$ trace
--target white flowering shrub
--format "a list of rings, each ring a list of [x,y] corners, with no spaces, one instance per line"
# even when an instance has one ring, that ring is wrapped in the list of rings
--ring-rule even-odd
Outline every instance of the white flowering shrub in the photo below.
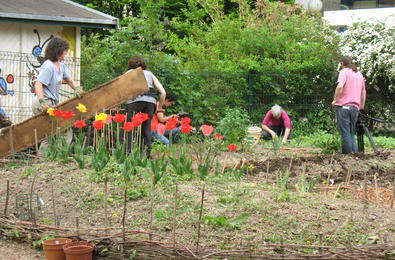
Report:
[[[343,55],[347,55],[352,57],[355,63],[366,78],[368,97],[367,102],[373,103],[369,99],[369,94],[373,95],[376,103],[381,103],[381,107],[386,103],[388,113],[388,105],[392,106],[392,113],[394,113],[395,99],[395,27],[378,22],[361,22],[355,24],[350,28],[341,34],[340,47]]]

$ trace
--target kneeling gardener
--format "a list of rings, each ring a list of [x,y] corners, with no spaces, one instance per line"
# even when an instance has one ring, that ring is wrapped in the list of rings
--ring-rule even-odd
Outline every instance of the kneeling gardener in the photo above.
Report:
[[[266,114],[263,120],[262,125],[262,136],[265,140],[269,140],[273,138],[276,138],[283,135],[282,143],[283,143],[290,139],[291,127],[291,121],[289,117],[286,112],[282,108],[282,107],[278,105],[274,105]]]

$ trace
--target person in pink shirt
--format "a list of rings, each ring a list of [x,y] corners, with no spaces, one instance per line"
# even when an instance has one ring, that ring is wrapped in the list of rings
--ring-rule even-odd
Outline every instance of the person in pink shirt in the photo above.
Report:
[[[268,140],[274,138],[278,138],[279,136],[283,136],[282,141],[283,143],[290,139],[291,135],[291,121],[289,117],[285,111],[279,105],[275,105],[267,112],[262,122],[262,130],[263,128],[262,135],[263,139]]]
[[[338,131],[341,133],[342,153],[345,154],[353,153],[358,151],[355,140],[355,128],[360,109],[364,109],[366,97],[365,83],[363,75],[359,72],[352,62],[351,56],[343,56],[340,60],[341,69],[338,78],[332,106],[336,107],[336,119]]]

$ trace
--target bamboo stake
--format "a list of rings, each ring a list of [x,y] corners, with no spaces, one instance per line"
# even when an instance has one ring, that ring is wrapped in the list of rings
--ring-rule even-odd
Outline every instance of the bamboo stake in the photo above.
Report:
[[[291,169],[294,157],[294,154],[292,154],[288,169],[289,173],[291,173]]]
[[[268,180],[269,174],[270,163],[269,159],[266,163],[266,180]]]
[[[154,199],[155,193],[154,195],[155,190],[154,175],[155,174],[152,174],[151,183],[151,190],[150,207],[150,219],[149,217],[150,228],[151,232],[153,229],[153,209]],[[152,241],[152,235],[150,232],[149,236],[149,240]]]
[[[351,168],[348,168],[348,170],[345,182],[346,182],[345,185],[348,186],[349,186],[349,184],[351,177],[351,172],[352,172]]]
[[[321,245],[322,247],[323,237],[323,233],[321,233],[323,232],[319,233],[319,254],[322,254],[322,248]]]
[[[33,204],[32,199],[33,201],[33,195],[34,185],[37,174],[38,173],[34,174],[31,186],[30,193],[30,200],[29,202],[30,212],[33,224],[34,224],[35,227],[36,223],[35,213],[33,209]]]
[[[108,210],[107,206],[108,192],[108,176],[107,171],[105,171],[104,182],[104,206],[105,222],[105,227],[108,228]]]
[[[173,228],[172,237],[173,247],[177,246],[176,245],[176,226],[177,208],[178,191],[178,187],[176,183],[174,191],[174,199],[173,216]]]
[[[4,215],[7,216],[8,206],[9,200],[9,196],[10,186],[9,188],[10,184],[9,186],[10,183],[8,179],[7,178],[6,191],[6,198],[4,211]]]
[[[78,237],[80,235],[79,230],[79,217],[76,217],[76,231]]]
[[[330,163],[328,164],[332,165],[335,154],[335,151],[333,151],[332,154],[330,161]]]
[[[122,243],[123,241],[122,247],[122,251],[124,251],[125,239],[125,222],[127,210],[126,204],[127,200],[127,188],[128,184],[125,180],[124,196],[123,207],[122,225]]]
[[[329,171],[328,172],[327,183],[327,187],[329,187],[330,183],[330,179],[332,171],[333,170]],[[335,153],[336,152],[333,152],[330,160],[329,164],[330,168],[332,166]],[[329,189],[327,189],[326,191],[326,195],[328,193]]]
[[[377,180],[377,176],[375,173],[374,177],[375,193],[376,199],[376,203],[379,204],[379,200],[378,187]]]
[[[393,189],[392,200],[391,198],[391,203],[390,207],[393,208],[394,204],[395,194],[395,176],[394,178]]]
[[[364,199],[365,203],[368,203],[368,199],[367,184],[367,176],[365,172],[364,177]]]
[[[57,222],[57,218],[56,209],[55,204],[56,206],[55,202],[54,189],[53,184],[52,182],[51,188],[52,204],[52,206],[54,218],[55,223]]]
[[[39,151],[38,142],[37,130],[35,127],[34,131],[35,145],[36,153],[37,155]]]
[[[196,246],[197,252],[199,249],[200,234],[201,228],[201,223],[203,208],[204,199],[205,191],[205,185],[204,183],[202,189],[201,202],[199,214],[198,223],[197,229],[198,227],[197,234],[197,239]]]

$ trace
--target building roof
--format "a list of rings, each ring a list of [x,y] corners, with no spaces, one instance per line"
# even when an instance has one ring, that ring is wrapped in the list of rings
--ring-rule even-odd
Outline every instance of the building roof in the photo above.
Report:
[[[118,19],[98,11],[68,0],[0,0],[0,21],[30,23],[36,23],[79,27],[100,28],[118,28]]]

